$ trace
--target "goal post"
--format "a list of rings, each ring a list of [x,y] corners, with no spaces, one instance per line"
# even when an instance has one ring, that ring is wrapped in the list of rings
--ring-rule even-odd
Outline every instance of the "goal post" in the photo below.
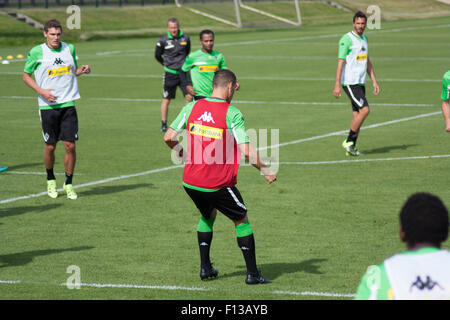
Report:
[[[184,8],[192,12],[234,27],[240,28],[245,27],[254,27],[287,26],[302,26],[302,21],[299,0],[278,0],[264,1],[256,0],[252,2],[252,0],[219,0],[174,0],[176,5]]]

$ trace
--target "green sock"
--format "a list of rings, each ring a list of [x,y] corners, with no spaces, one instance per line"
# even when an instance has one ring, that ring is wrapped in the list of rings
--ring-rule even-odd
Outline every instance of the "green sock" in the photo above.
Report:
[[[210,257],[210,248],[213,236],[213,227],[215,218],[206,219],[202,216],[198,224],[197,231],[198,242],[200,254],[201,264],[202,268],[207,268],[211,266]]]

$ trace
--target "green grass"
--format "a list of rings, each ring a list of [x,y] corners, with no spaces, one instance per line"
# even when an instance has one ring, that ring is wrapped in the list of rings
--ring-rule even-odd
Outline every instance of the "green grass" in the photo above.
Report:
[[[256,238],[257,260],[264,275],[273,280],[272,285],[249,287],[244,284],[245,268],[232,223],[220,214],[216,221],[211,258],[221,273],[216,281],[200,282],[196,230],[199,214],[181,186],[182,168],[174,168],[160,131],[161,66],[154,60],[152,51],[157,38],[86,42],[76,45],[79,64],[91,64],[93,74],[79,78],[82,99],[77,102],[80,129],[77,150],[78,156],[74,184],[99,183],[78,188],[79,199],[71,202],[62,195],[54,200],[44,195],[6,203],[2,201],[45,191],[45,176],[31,173],[43,173],[42,154],[43,145],[35,95],[21,80],[23,60],[0,66],[2,118],[0,122],[0,164],[11,167],[0,176],[0,280],[21,280],[18,284],[0,283],[0,299],[213,299],[351,299],[347,296],[337,297],[279,294],[275,291],[312,292],[354,294],[360,278],[368,266],[405,249],[397,235],[399,209],[412,192],[423,191],[435,193],[448,205],[449,158],[386,161],[387,159],[449,154],[450,144],[440,112],[440,81],[449,64],[448,43],[441,41],[450,33],[446,17],[421,20],[383,22],[381,31],[367,31],[370,42],[370,52],[381,89],[380,96],[373,96],[368,82],[368,98],[372,111],[364,126],[436,112],[434,115],[363,130],[357,144],[365,155],[353,160],[379,160],[370,162],[348,161],[340,145],[345,135],[336,135],[279,147],[279,161],[291,163],[280,165],[276,184],[268,185],[253,167],[240,167],[237,186],[242,193]],[[332,95],[338,38],[351,29],[351,22],[344,25],[313,25],[298,29],[217,35],[215,48],[223,53],[230,68],[237,74],[241,87],[234,100],[245,116],[247,129],[279,129],[279,143],[315,137],[347,129],[352,112],[346,96],[336,100]],[[83,287],[79,290],[70,290],[63,286],[69,276],[65,271],[70,264],[80,266],[82,283],[188,287],[208,289],[200,291],[152,289]],[[0,56],[26,54],[30,46],[0,47]],[[179,90],[169,109],[169,120],[173,119],[184,103]],[[63,174],[63,148],[58,144],[55,171]],[[169,170],[131,177],[124,176],[169,167]],[[63,176],[57,175],[58,188],[62,188]],[[118,180],[100,183],[104,179],[121,176]],[[339,161],[336,163],[316,164],[320,161]],[[448,240],[443,247],[450,249]],[[125,101],[104,99],[130,99]]]

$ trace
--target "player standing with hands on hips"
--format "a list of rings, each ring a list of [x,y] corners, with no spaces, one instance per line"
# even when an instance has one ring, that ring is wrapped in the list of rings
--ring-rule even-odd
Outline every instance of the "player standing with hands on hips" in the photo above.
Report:
[[[48,20],[44,26],[44,34],[46,42],[32,48],[28,55],[23,74],[23,82],[39,94],[38,98],[39,110],[45,144],[44,149],[44,163],[47,173],[47,193],[52,198],[56,198],[58,194],[56,187],[56,181],[53,170],[55,159],[55,150],[58,140],[63,140],[65,151],[64,161],[65,173],[65,181],[63,188],[68,198],[74,200],[78,197],[73,187],[72,182],[76,159],[75,141],[78,140],[78,120],[74,101],[80,98],[78,87],[77,76],[90,73],[91,69],[89,65],[78,66],[74,46],[61,41],[62,31],[62,25],[56,20]],[[34,72],[35,80],[31,77]]]
[[[277,177],[261,160],[256,150],[250,145],[248,136],[245,131],[245,123],[242,113],[235,107],[230,104],[236,88],[237,81],[233,72],[223,69],[215,72],[212,85],[213,91],[210,97],[191,102],[183,108],[166,133],[164,139],[167,145],[178,152],[185,160],[183,183],[186,192],[191,198],[202,215],[197,228],[197,233],[201,264],[200,277],[203,280],[217,277],[219,271],[213,267],[210,260],[210,248],[213,236],[213,226],[218,210],[234,222],[238,244],[243,254],[247,269],[247,276],[245,280],[246,284],[265,284],[271,282],[262,276],[256,265],[255,244],[253,233],[247,214],[247,210],[242,197],[236,187],[238,170],[242,151],[246,159],[250,159],[250,163],[262,173],[269,184],[275,181]],[[187,138],[187,155],[177,140],[177,135],[185,129]]]
[[[335,84],[333,94],[338,99],[341,95],[341,85],[351,101],[353,112],[348,138],[341,144],[346,151],[346,155],[351,156],[359,156],[359,152],[356,148],[356,144],[359,134],[360,128],[370,112],[369,106],[365,94],[365,86],[366,74],[368,73],[372,81],[375,95],[378,95],[380,90],[374,73],[374,69],[369,58],[368,41],[367,36],[363,35],[367,21],[366,15],[359,10],[354,16],[353,21],[354,30],[349,32],[342,37],[339,42],[338,59]]]

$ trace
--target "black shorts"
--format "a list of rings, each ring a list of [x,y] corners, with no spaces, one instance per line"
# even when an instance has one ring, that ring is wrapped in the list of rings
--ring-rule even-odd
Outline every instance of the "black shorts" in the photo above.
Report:
[[[343,86],[343,88],[346,94],[347,94],[351,101],[353,111],[358,111],[362,108],[369,105],[365,95],[365,86],[357,85],[350,85],[348,86]]]
[[[77,113],[75,107],[66,107],[64,108],[59,108],[44,110],[39,110],[40,118],[42,127],[42,131],[45,143],[50,144],[55,144],[58,140],[74,142],[78,139],[78,122]]]
[[[184,83],[179,74],[173,74],[169,72],[165,72],[163,83],[163,98],[170,99],[174,99],[176,95],[176,89],[178,85],[185,96],[187,94],[186,87],[187,83]]]
[[[234,186],[220,189],[220,190],[212,192],[204,192],[184,187],[187,193],[191,198],[205,219],[209,219],[213,209],[217,209],[233,221],[239,221],[246,217],[247,209],[241,196],[237,188]]]
[[[206,98],[205,96],[201,96],[197,95],[193,97],[193,101],[198,101],[198,100]]]

